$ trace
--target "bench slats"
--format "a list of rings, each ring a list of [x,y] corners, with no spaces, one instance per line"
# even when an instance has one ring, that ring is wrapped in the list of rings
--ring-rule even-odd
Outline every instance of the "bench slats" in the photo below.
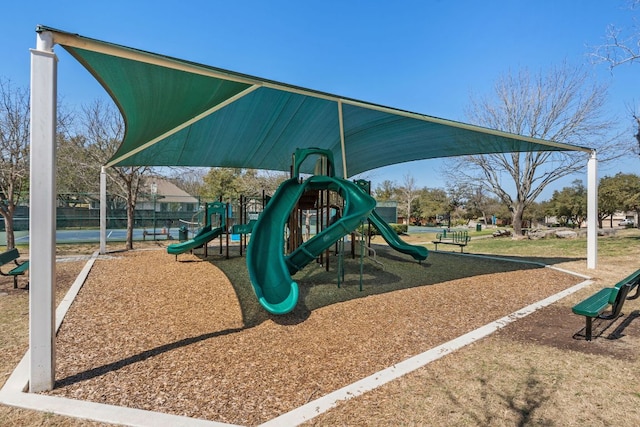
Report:
[[[574,314],[585,316],[586,320],[585,336],[586,340],[590,341],[592,337],[592,319],[597,318],[611,320],[616,318],[621,315],[621,310],[626,299],[634,299],[640,296],[640,269],[617,283],[612,287],[602,289],[571,308]],[[633,288],[637,288],[636,295],[628,297],[629,293]],[[611,312],[604,314],[602,313],[611,305]]]
[[[10,250],[0,253],[0,266],[1,266],[8,263],[13,261],[19,258],[19,253],[18,249],[15,248]]]
[[[592,317],[596,317],[602,313],[608,307],[611,297],[615,301],[618,291],[616,288],[604,288],[589,297],[572,308],[574,314]]]
[[[432,241],[435,245],[437,251],[437,244],[444,244],[455,245],[459,246],[463,253],[463,247],[467,245],[470,239],[468,235],[467,231],[449,231],[449,232],[436,233],[436,240]]]
[[[26,261],[18,266],[11,270],[8,274],[15,275],[21,275],[25,273],[29,268],[29,261]]]
[[[13,262],[17,266],[5,273],[0,270],[0,275],[7,276],[13,276],[14,285],[14,289],[18,288],[17,283],[17,276],[24,275],[29,268],[29,260],[22,263],[18,263],[18,259],[20,256],[18,249],[15,248],[10,250],[0,253],[0,266]]]

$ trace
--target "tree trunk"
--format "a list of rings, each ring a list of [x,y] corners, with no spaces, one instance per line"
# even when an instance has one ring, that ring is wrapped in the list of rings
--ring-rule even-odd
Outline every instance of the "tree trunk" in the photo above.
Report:
[[[6,245],[6,249],[9,250],[15,248],[15,236],[14,231],[13,216],[7,216],[3,215],[5,225]]]
[[[512,217],[512,226],[514,230],[514,234],[519,236],[523,235],[522,228],[523,217],[524,209],[524,204],[518,203],[513,206]]]
[[[482,218],[484,218],[484,224],[485,228],[491,223],[488,220],[488,218],[485,211],[481,211],[482,215]]]
[[[134,209],[131,205],[127,205],[127,221],[126,244],[126,250],[133,250],[133,231],[135,223]]]
[[[637,123],[637,128],[638,130],[636,134],[635,135],[636,141],[637,139],[639,150],[639,154],[640,152],[640,116],[636,116],[634,113],[634,116],[633,116]]]
[[[15,207],[10,200],[7,205],[3,208],[2,208],[0,213],[4,219],[6,240],[6,249],[9,250],[15,248],[14,218]]]
[[[135,224],[135,203],[132,198],[132,187],[131,183],[128,183],[127,188],[128,195],[127,196],[127,221],[126,244],[126,250],[133,250],[133,232]]]

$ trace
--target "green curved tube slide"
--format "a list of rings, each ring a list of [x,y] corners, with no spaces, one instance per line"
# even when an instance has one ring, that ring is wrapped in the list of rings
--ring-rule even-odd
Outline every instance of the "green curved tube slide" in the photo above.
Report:
[[[272,314],[285,314],[291,311],[297,303],[299,292],[297,283],[290,276],[303,267],[338,240],[352,231],[372,212],[375,206],[375,200],[360,190],[356,185],[349,181],[325,176],[313,176],[301,183],[295,178],[285,181],[276,192],[254,226],[253,233],[247,249],[247,265],[252,285],[261,305]],[[302,245],[288,256],[284,256],[284,227],[291,212],[302,194],[307,189],[330,189],[339,193],[345,200],[345,209],[343,217]]]
[[[254,225],[252,234],[247,249],[247,266],[251,282],[255,293],[261,305],[269,312],[275,314],[286,314],[294,308],[298,299],[298,284],[291,279],[284,261],[284,228],[289,215],[300,197],[304,193],[305,186],[299,183],[297,178],[292,178],[282,183],[263,211]]]

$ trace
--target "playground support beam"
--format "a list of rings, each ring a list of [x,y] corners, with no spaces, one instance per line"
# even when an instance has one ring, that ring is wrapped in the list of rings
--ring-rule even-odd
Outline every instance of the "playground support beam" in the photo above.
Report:
[[[338,100],[338,109],[339,127],[341,147],[341,151],[343,171],[343,178],[346,179],[348,178],[346,158],[346,151],[344,133],[343,108],[342,110],[342,100]]]
[[[45,31],[37,33],[36,49],[31,49],[30,150],[30,222],[29,229],[30,247],[29,338],[30,358],[29,391],[34,393],[53,389],[55,377],[55,264],[56,202],[56,148],[57,58],[53,51],[53,37],[51,32]]]
[[[107,221],[106,214],[107,200],[106,202],[107,190],[106,168],[103,166],[100,173],[100,254],[106,254],[106,227]]]
[[[597,248],[598,244],[597,240],[598,224],[598,191],[597,168],[597,160],[596,151],[592,150],[587,166],[587,242],[587,269],[597,269]]]

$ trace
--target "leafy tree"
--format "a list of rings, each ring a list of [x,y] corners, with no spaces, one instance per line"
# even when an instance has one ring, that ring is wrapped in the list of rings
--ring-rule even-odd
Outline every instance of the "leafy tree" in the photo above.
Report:
[[[418,191],[418,198],[417,202],[419,207],[419,213],[420,217],[425,219],[429,222],[436,222],[438,216],[447,212],[448,210],[449,203],[447,195],[445,191],[441,189],[433,189],[425,187]]]
[[[385,201],[392,200],[395,196],[397,192],[397,185],[392,181],[388,180],[384,180],[381,184],[378,185],[374,191],[374,196],[377,200],[381,201]]]
[[[619,209],[625,211],[635,211],[638,217],[640,214],[640,176],[632,174],[617,173],[614,177],[619,195]]]
[[[515,75],[510,73],[498,80],[493,96],[473,99],[467,111],[471,121],[481,125],[521,135],[603,149],[607,146],[602,152],[617,156],[619,152],[606,136],[612,125],[604,117],[605,87],[589,83],[588,75],[579,68],[573,68],[565,65],[550,70],[547,74],[533,75],[524,69]],[[585,155],[581,152],[560,152],[543,151],[522,153],[503,153],[460,157],[460,163],[450,171],[449,175],[454,182],[479,183],[488,191],[496,195],[512,212],[512,224],[516,234],[522,234],[522,222],[525,209],[536,199],[547,186],[561,178],[583,170],[586,165]],[[600,161],[606,161],[606,157],[600,156]]]
[[[532,202],[527,208],[524,213],[523,217],[524,221],[528,222],[533,226],[537,223],[544,223],[546,215],[545,207],[544,203]]]
[[[579,227],[586,218],[587,214],[587,192],[586,188],[580,180],[574,180],[571,187],[564,187],[561,191],[555,190],[549,202],[552,213],[559,218],[564,225],[576,225]]]
[[[218,200],[220,197],[224,200],[233,200],[237,199],[242,195],[250,197],[260,197],[263,189],[268,194],[273,194],[281,183],[288,177],[285,174],[276,172],[260,171],[253,169],[225,168],[216,167],[210,169],[208,173],[203,177],[203,183],[201,196],[208,200]]]
[[[216,168],[211,168],[204,178],[203,197],[207,200],[218,200],[220,197],[223,200],[235,199],[239,198],[241,185],[240,184],[241,169],[237,168],[226,168],[214,167]]]
[[[599,227],[602,228],[604,219],[609,218],[610,220],[610,226],[613,226],[613,216],[617,211],[622,210],[622,206],[624,205],[623,190],[625,179],[622,174],[618,174],[612,177],[606,176],[601,179],[599,183],[598,194],[598,219]]]

